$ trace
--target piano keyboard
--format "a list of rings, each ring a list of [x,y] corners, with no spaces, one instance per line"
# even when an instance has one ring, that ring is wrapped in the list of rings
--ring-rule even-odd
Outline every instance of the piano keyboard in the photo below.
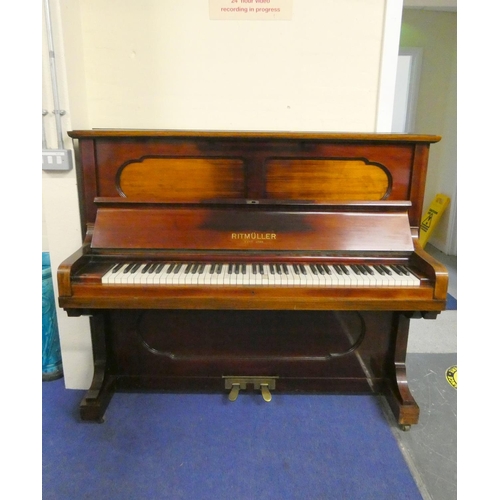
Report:
[[[101,279],[103,284],[137,285],[175,285],[234,286],[377,286],[411,287],[420,285],[420,281],[407,266],[402,265],[326,264],[275,264],[207,263],[151,263],[131,262],[115,264]]]

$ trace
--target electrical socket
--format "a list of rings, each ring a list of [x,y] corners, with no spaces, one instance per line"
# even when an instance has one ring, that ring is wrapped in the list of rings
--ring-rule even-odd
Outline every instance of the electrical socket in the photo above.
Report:
[[[72,166],[72,157],[71,150],[57,149],[47,149],[42,151],[42,170],[53,170],[62,171],[71,170]]]

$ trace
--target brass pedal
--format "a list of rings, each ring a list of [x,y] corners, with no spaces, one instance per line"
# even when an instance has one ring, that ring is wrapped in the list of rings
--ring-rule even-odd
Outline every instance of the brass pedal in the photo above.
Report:
[[[262,396],[265,402],[270,402],[272,398],[271,390],[274,390],[277,377],[242,377],[226,376],[228,377],[223,377],[225,381],[225,389],[231,389],[228,397],[230,401],[235,401],[237,398],[241,389],[245,390],[248,385],[253,385],[253,390],[260,390]]]
[[[231,387],[231,390],[228,397],[230,401],[235,401],[237,398],[239,394],[239,391],[241,387],[239,383],[233,383]]]

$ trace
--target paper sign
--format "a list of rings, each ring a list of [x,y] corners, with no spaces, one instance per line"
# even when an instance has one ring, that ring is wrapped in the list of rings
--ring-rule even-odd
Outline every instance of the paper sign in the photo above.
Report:
[[[211,20],[292,20],[292,0],[209,0],[209,16]]]

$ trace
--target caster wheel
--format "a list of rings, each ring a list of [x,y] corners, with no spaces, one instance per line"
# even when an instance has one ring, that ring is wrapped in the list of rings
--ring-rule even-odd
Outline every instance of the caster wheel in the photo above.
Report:
[[[405,424],[404,425],[400,425],[400,428],[401,430],[406,432],[410,430],[411,429],[411,425]]]

